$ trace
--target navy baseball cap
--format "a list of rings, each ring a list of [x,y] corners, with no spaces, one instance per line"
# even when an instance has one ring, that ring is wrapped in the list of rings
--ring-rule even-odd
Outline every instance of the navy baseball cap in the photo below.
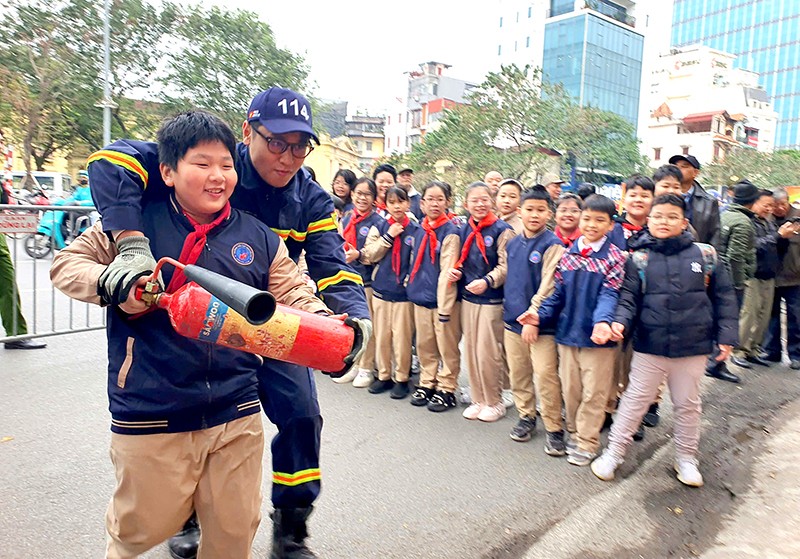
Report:
[[[288,89],[277,87],[273,87],[254,96],[250,104],[247,115],[247,121],[251,123],[258,122],[274,134],[282,134],[296,132],[307,133],[319,144],[319,139],[313,130],[311,105],[303,95]]]
[[[680,161],[685,161],[689,164],[696,169],[700,170],[700,164],[694,156],[690,155],[675,155],[670,158],[668,162],[673,165]]]

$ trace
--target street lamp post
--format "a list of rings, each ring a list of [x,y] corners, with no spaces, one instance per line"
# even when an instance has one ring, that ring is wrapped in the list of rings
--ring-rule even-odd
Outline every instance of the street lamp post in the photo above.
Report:
[[[110,79],[110,18],[111,0],[104,0],[104,59],[103,72],[104,92],[103,99],[96,105],[103,108],[103,145],[107,145],[111,143],[111,110],[117,106],[111,98]]]

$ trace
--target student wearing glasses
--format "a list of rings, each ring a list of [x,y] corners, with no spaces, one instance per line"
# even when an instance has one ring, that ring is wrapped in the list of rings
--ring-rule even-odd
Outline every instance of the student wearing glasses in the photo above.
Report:
[[[305,97],[291,90],[273,87],[257,94],[252,100],[242,126],[243,141],[237,145],[235,165],[239,181],[230,201],[231,205],[256,216],[284,240],[291,258],[296,261],[304,250],[309,275],[317,284],[319,295],[334,312],[349,314],[348,322],[356,329],[356,346],[351,357],[357,363],[371,335],[372,326],[365,298],[362,278],[345,260],[344,242],[338,231],[332,199],[302,168],[305,158],[320,142],[313,130],[311,106]],[[273,557],[314,557],[305,545],[307,519],[320,489],[319,451],[322,422],[313,375],[307,368],[284,364],[280,368],[268,363],[258,369],[259,394],[264,411],[279,430],[272,442],[273,485]],[[90,156],[88,168],[93,199],[103,218],[103,229],[116,244],[119,252],[104,278],[102,288],[111,293],[129,286],[139,278],[151,273],[155,264],[147,240],[134,242],[125,239],[143,236],[142,205],[150,200],[168,197],[169,190],[160,178],[157,144],[132,140],[120,140]],[[196,557],[200,530],[190,518],[183,531],[169,542],[171,555],[183,559]]]

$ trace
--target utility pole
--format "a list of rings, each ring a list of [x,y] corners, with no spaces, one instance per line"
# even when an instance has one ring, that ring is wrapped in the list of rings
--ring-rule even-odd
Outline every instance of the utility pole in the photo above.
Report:
[[[103,99],[96,106],[103,108],[103,145],[107,145],[111,143],[111,110],[117,106],[111,98],[110,77],[110,22],[111,0],[104,0],[104,26],[104,63],[103,68],[104,80],[104,92]]]

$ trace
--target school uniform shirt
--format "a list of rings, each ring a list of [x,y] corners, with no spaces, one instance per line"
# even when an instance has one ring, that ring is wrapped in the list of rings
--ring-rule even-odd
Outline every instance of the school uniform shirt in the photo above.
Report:
[[[442,316],[450,316],[456,301],[458,291],[456,286],[449,283],[447,276],[449,269],[453,267],[459,258],[461,242],[458,228],[449,219],[434,230],[436,245],[431,256],[431,243],[426,239],[427,233],[421,225],[415,230],[413,246],[411,256],[411,268],[414,273],[410,275],[407,287],[408,298],[412,303],[431,309],[438,308],[438,314]],[[415,265],[419,258],[419,267],[414,271]],[[418,254],[421,246],[424,253]]]
[[[372,286],[375,297],[390,302],[408,302],[406,283],[410,270],[410,264],[411,252],[415,242],[415,235],[419,225],[409,218],[402,233],[397,237],[399,251],[395,252],[395,240],[388,235],[390,220],[384,220],[375,224],[369,231],[367,239],[361,252],[361,262],[368,264],[374,264],[372,279]]]
[[[561,258],[555,274],[555,288],[553,294],[542,303],[539,309],[540,328],[555,327],[555,337],[558,344],[576,347],[613,347],[613,342],[600,346],[590,340],[594,325],[603,322],[610,324],[614,321],[619,292],[624,278],[626,254],[609,241],[606,237],[590,246],[585,244],[582,236]]]
[[[516,319],[531,307],[534,298],[538,293],[539,299],[532,312],[536,312],[542,300],[552,294],[555,270],[564,251],[564,245],[552,231],[545,229],[532,237],[526,237],[524,233],[511,239],[506,246],[508,273],[508,280],[504,287],[503,318],[506,329],[521,335],[523,326]],[[554,334],[554,327],[540,328],[540,334]],[[544,287],[544,292],[539,290]]]
[[[496,222],[480,231],[485,247],[486,261],[481,253],[477,242],[473,241],[470,247],[468,255],[463,264],[462,277],[459,283],[459,295],[463,300],[476,304],[502,304],[503,298],[503,285],[506,279],[507,273],[506,253],[505,248],[509,240],[514,237],[514,232],[510,225],[498,218]],[[473,281],[487,279],[489,288],[481,295],[472,294],[466,290],[466,286]],[[459,231],[461,241],[462,251],[468,237],[472,231],[472,227],[467,223]]]
[[[366,241],[369,232],[372,227],[385,219],[376,212],[372,210],[369,215],[357,224],[355,233],[356,233],[357,246],[353,247],[360,251],[362,250]],[[373,265],[365,264],[358,260],[351,262],[351,266],[361,275],[365,287],[370,287],[372,282]],[[342,230],[345,231],[355,216],[353,212],[349,212],[342,217]]]
[[[309,275],[316,281],[321,298],[337,313],[346,313],[355,318],[369,318],[361,276],[345,261],[342,238],[338,230],[333,203],[329,195],[314,181],[305,169],[300,169],[284,188],[275,188],[264,181],[253,166],[247,145],[240,143],[236,146],[236,170],[240,179],[230,199],[231,206],[253,215],[268,226],[285,242],[291,258],[297,263],[304,250]],[[157,143],[132,140],[119,140],[88,157],[88,170],[93,199],[101,215],[104,230],[142,230],[143,222],[141,211],[143,204],[153,200],[165,200],[172,189],[164,185],[159,169]]]

